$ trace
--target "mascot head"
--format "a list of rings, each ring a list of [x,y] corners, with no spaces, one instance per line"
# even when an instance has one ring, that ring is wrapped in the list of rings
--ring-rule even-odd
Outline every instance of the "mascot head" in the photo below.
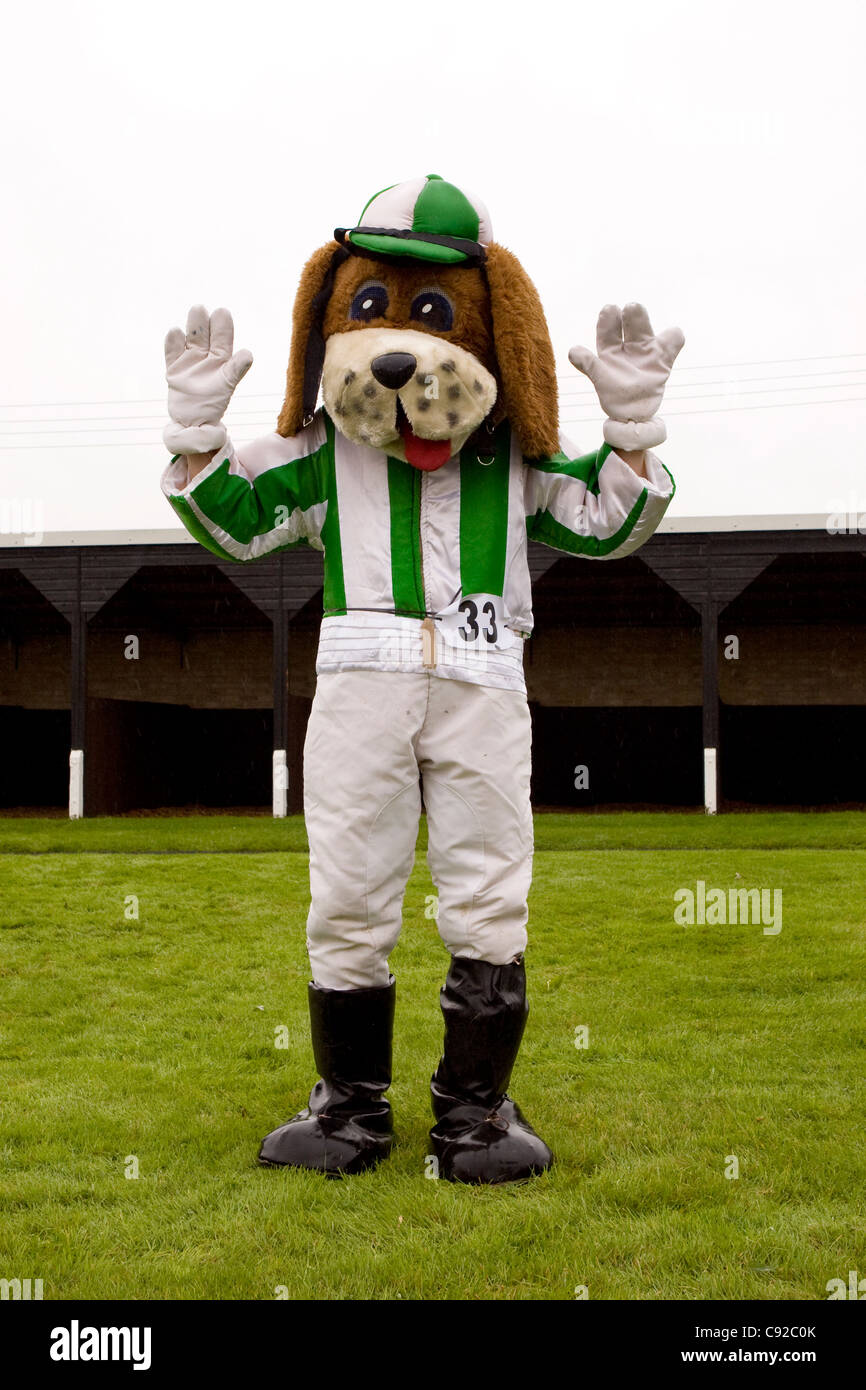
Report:
[[[556,379],[553,351],[538,292],[514,255],[493,241],[489,217],[480,201],[433,174],[387,188],[368,201],[355,228],[337,228],[332,240],[315,252],[304,268],[295,304],[286,394],[277,429],[284,436],[296,435],[314,414],[320,385],[326,410],[344,436],[430,471],[441,466],[477,434],[479,444],[506,417],[527,457],[550,455],[559,448]]]

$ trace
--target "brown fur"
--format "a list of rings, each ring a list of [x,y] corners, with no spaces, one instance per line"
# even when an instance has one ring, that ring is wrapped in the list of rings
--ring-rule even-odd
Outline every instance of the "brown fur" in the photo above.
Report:
[[[286,392],[282,409],[277,422],[277,433],[285,437],[291,437],[299,432],[303,425],[303,391],[306,348],[312,322],[313,300],[322,287],[334,254],[338,249],[338,243],[333,240],[315,251],[304,267],[293,307],[292,339],[287,373]]]
[[[557,386],[554,354],[544,313],[536,288],[515,256],[501,245],[492,242],[487,248],[485,271],[489,287],[495,345],[502,392],[500,403],[504,415],[508,418],[526,457],[542,457],[555,453],[559,449]]]
[[[423,330],[423,324],[409,319],[409,309],[415,294],[437,285],[450,297],[455,313],[453,329],[436,335],[471,352],[495,376],[500,394],[491,418],[496,423],[507,414],[524,454],[532,458],[554,453],[559,447],[555,362],[543,310],[536,289],[516,258],[501,246],[490,244],[485,269],[424,263],[396,264],[354,254],[338,269],[323,323],[324,339],[335,333],[382,326]],[[304,362],[314,299],[322,286],[338,243],[332,241],[316,251],[304,268],[294,306],[292,342],[285,400],[276,429],[287,437],[299,432],[303,423]],[[383,283],[389,292],[387,316],[362,323],[348,320],[348,311],[356,290],[368,280]]]

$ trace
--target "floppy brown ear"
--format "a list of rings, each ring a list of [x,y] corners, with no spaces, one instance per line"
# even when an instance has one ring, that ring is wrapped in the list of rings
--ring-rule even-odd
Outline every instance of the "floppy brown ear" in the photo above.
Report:
[[[301,431],[306,415],[312,412],[321,375],[323,348],[321,325],[330,292],[335,260],[341,262],[347,253],[333,240],[315,251],[304,267],[294,302],[292,336],[284,402],[277,422],[277,433],[285,437],[290,437]]]
[[[486,248],[485,268],[490,294],[495,349],[502,388],[501,403],[525,455],[531,458],[551,455],[559,450],[557,384],[554,354],[544,313],[536,288],[515,256],[501,245],[490,243]]]

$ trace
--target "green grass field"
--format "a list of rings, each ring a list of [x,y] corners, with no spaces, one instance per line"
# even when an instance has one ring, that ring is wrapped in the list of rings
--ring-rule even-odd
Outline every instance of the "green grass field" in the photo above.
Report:
[[[842,813],[725,816],[539,816],[528,967],[533,1011],[511,1091],[558,1156],[554,1171],[528,1186],[478,1191],[427,1179],[428,1080],[442,1039],[437,997],[448,959],[425,909],[432,887],[421,852],[407,893],[402,940],[391,962],[399,982],[393,1099],[399,1141],[390,1161],[376,1172],[342,1182],[255,1166],[260,1137],[304,1102],[314,1076],[305,1015],[306,854],[302,822],[206,817],[180,820],[0,821],[0,1277],[43,1278],[45,1298],[273,1299],[282,1287],[292,1299],[573,1299],[579,1285],[594,1299],[824,1299],[827,1280],[866,1270],[864,1099],[866,1064],[866,816]],[[782,932],[766,936],[760,925],[676,925],[673,893],[702,879],[709,887],[782,889]],[[574,1047],[578,1026],[589,1027],[589,1047]]]

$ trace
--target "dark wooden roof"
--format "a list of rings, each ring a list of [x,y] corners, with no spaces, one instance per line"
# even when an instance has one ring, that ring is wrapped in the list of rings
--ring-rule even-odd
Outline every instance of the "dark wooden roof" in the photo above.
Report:
[[[747,622],[866,621],[866,537],[855,534],[836,535],[816,530],[673,532],[655,535],[636,555],[612,562],[576,559],[531,543],[529,553],[537,620],[562,622],[565,612],[575,624],[692,624],[708,601]],[[321,553],[303,547],[245,565],[222,562],[196,544],[125,544],[0,548],[0,606],[7,624],[16,613],[26,630],[57,621],[40,597],[68,620],[78,609],[100,625],[142,621],[149,610],[161,624],[183,612],[182,627],[263,625],[280,609],[302,626],[318,622],[323,571]]]

